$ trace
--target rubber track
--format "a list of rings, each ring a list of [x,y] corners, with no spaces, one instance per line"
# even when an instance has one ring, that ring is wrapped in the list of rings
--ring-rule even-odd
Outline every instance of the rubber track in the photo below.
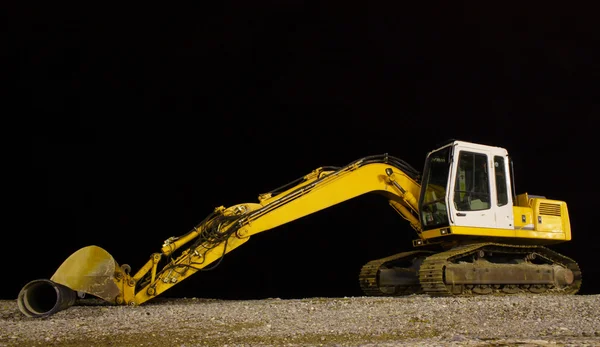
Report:
[[[472,254],[483,248],[487,251],[507,253],[526,253],[535,252],[537,256],[544,258],[552,264],[558,264],[564,266],[572,271],[574,275],[574,283],[566,290],[552,292],[558,294],[574,294],[578,292],[580,288],[582,280],[581,272],[577,263],[573,260],[561,254],[542,246],[513,245],[494,243],[477,243],[458,247],[431,256],[425,259],[420,268],[419,275],[419,279],[424,292],[432,296],[448,296],[455,295],[448,288],[444,282],[444,266],[454,259]]]
[[[397,286],[395,293],[392,294],[381,291],[381,290],[378,284],[378,272],[381,267],[402,259],[412,257],[417,254],[432,253],[427,251],[409,251],[407,252],[399,253],[391,256],[370,261],[362,267],[359,276],[359,283],[362,290],[367,296],[382,296],[405,295],[422,292],[421,291],[420,287],[415,288],[415,286]]]

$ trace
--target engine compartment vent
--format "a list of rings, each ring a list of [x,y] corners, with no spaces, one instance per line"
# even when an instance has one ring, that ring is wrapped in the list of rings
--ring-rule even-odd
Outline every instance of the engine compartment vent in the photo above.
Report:
[[[540,203],[539,206],[539,214],[542,215],[556,216],[560,217],[561,215],[561,208],[560,204],[548,203]]]

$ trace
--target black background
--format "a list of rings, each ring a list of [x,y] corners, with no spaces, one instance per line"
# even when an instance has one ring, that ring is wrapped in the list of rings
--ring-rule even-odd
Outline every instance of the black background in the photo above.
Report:
[[[593,10],[577,5],[521,4],[517,7],[448,3],[422,5],[354,2],[324,3],[303,1],[222,2],[218,5],[123,8],[13,8],[5,12],[4,51],[10,62],[3,80],[8,86],[3,109],[6,136],[4,214],[5,280],[1,288],[2,299],[14,299],[22,286],[32,279],[49,278],[65,258],[81,247],[93,244],[107,249],[120,264],[129,263],[135,272],[171,236],[183,235],[218,206],[257,201],[258,196],[322,166],[341,166],[366,155],[389,153],[421,170],[426,153],[451,138],[505,147],[514,159],[517,190],[568,202],[574,240],[552,247],[579,262],[584,275],[582,294],[600,294],[598,262],[598,186],[597,181],[598,71],[595,59],[598,40]],[[364,262],[410,249],[416,233],[379,196],[366,195],[256,236],[226,257],[214,271],[199,273],[163,294],[177,297],[250,298],[360,295],[357,273]]]

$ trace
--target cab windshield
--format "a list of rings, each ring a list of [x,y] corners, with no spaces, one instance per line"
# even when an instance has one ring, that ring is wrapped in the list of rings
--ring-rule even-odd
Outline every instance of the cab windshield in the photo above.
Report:
[[[420,197],[420,215],[423,230],[428,230],[449,225],[447,208],[446,203],[446,189],[448,184],[448,180],[450,164],[450,153],[451,147],[448,146],[430,154],[427,159],[424,168],[422,186]]]

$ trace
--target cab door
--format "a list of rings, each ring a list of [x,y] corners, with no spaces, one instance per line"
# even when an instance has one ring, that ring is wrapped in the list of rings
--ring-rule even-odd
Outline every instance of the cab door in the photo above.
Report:
[[[501,148],[471,144],[459,144],[454,149],[454,159],[448,202],[451,224],[459,226],[493,228],[512,229],[512,202],[507,190],[508,182],[506,159],[506,151]]]

